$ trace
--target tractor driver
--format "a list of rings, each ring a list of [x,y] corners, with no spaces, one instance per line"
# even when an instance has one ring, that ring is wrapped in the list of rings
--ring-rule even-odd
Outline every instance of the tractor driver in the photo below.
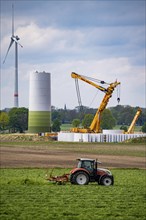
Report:
[[[82,164],[82,168],[84,168],[88,170],[89,172],[93,172],[93,163],[90,161],[83,161]]]

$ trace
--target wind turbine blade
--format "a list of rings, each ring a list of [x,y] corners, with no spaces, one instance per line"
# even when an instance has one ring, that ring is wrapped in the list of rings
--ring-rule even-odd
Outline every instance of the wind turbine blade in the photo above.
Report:
[[[14,5],[12,3],[12,36],[14,36]]]
[[[23,49],[23,47],[18,41],[19,47],[20,45]]]
[[[11,37],[11,41],[6,54],[3,62],[4,64],[7,57],[9,51],[14,41]]]

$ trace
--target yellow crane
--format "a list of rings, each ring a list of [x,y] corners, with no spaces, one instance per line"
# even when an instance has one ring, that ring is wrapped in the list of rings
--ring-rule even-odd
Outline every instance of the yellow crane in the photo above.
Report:
[[[138,119],[138,118],[140,115],[142,111],[141,108],[138,108],[138,109],[132,121],[130,126],[129,127],[127,132],[124,133],[129,134],[130,134],[134,133],[134,127],[136,123],[136,122]]]
[[[105,88],[95,83],[90,80],[91,78],[80,75],[76,73],[72,72],[71,77],[75,79],[79,79],[93,86],[101,91],[105,93],[104,97],[97,111],[91,124],[89,128],[73,128],[72,127],[71,132],[86,133],[100,133],[101,131],[100,124],[102,112],[103,112],[107,105],[109,100],[112,96],[114,89],[121,83],[116,81],[114,82],[109,84],[108,88]],[[106,82],[102,81],[100,82],[103,84]],[[119,101],[120,101],[119,97],[118,100]]]

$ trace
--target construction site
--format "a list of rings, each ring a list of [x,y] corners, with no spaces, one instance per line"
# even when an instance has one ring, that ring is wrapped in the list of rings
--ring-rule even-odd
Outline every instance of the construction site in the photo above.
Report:
[[[96,113],[89,127],[87,128],[76,127],[71,129],[70,132],[62,132],[58,133],[58,141],[77,142],[122,142],[129,139],[146,136],[146,134],[138,133],[134,133],[134,129],[136,122],[142,111],[139,107],[127,131],[121,130],[103,130],[101,127],[101,119],[103,111],[105,110],[112,95],[116,87],[120,86],[120,82],[106,83],[105,81],[101,81],[85,76],[72,72],[71,77],[76,80],[75,81],[77,95],[80,108],[81,111],[82,109],[82,103],[81,99],[79,86],[78,81],[78,79],[94,87],[104,93],[104,96]],[[107,86],[106,88],[98,84],[97,83],[97,82],[101,84],[106,84]],[[117,98],[118,103],[120,102],[120,98],[118,95]]]

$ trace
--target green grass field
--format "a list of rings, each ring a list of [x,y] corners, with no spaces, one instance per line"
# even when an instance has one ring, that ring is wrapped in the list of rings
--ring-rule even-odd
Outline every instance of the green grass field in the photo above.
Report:
[[[45,181],[45,175],[50,173],[51,169],[1,169],[0,172],[1,177],[0,184],[0,200],[1,204],[0,213],[0,219],[5,220],[13,220],[17,219],[24,220],[44,220],[42,219],[51,220],[100,220],[137,220],[135,219],[145,220],[146,212],[146,190],[145,186],[146,180],[146,171],[141,169],[113,169],[112,171],[115,178],[115,185],[108,187],[100,186],[94,183],[84,186],[72,185],[68,183],[64,185],[58,185]],[[54,175],[58,175],[68,173],[70,169],[54,169]]]

